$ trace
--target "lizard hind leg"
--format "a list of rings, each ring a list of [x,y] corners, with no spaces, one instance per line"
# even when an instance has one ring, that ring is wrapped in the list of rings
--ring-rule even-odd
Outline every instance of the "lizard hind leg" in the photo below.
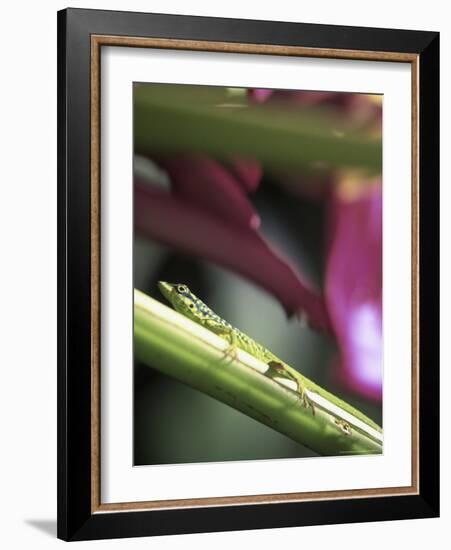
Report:
[[[312,400],[310,398],[305,390],[304,386],[301,385],[303,384],[298,384],[298,393],[300,394],[302,401],[302,403],[307,410],[310,406],[312,409],[312,415],[315,416],[315,407]]]
[[[303,404],[304,407],[308,409],[309,405],[310,406],[312,411],[312,415],[315,416],[315,409],[313,401],[311,400],[307,394],[307,392],[302,384],[298,382],[298,392],[300,393]]]
[[[315,409],[313,401],[309,398],[306,391],[303,386],[299,384],[298,387],[298,391],[300,394],[303,404],[305,408],[311,407],[313,417],[314,415],[315,417]]]
[[[297,394],[299,395],[299,400],[301,400],[304,407],[307,408],[310,406],[312,410],[312,415],[315,416],[315,408],[313,403],[311,399],[309,398],[302,382],[293,375],[290,371],[285,368],[283,364],[277,361],[272,360],[267,364],[270,368],[270,372],[268,375],[272,378],[279,377],[286,378],[295,382]]]

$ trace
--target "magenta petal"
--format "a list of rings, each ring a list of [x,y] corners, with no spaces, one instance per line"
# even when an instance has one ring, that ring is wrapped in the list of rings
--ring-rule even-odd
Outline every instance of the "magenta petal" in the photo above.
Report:
[[[256,89],[249,91],[248,95],[251,103],[263,103],[267,102],[281,107],[287,105],[291,107],[296,106],[303,108],[332,108],[340,112],[356,125],[376,129],[381,128],[382,116],[382,110],[381,105],[374,102],[365,94],[361,94],[341,92],[331,92],[292,90],[268,90]]]
[[[254,89],[249,89],[248,91],[248,95],[251,101],[253,101],[257,103],[263,103],[273,94],[273,90],[271,89],[265,89],[258,88]]]
[[[260,223],[259,217],[243,190],[243,185],[234,174],[217,161],[202,155],[192,155],[186,156],[181,155],[168,159],[160,159],[159,163],[169,174],[171,181],[171,187],[175,196],[187,202],[235,224],[246,227],[257,228]]]
[[[134,214],[136,230],[145,237],[160,242],[178,250],[211,261],[240,274],[264,288],[276,297],[290,315],[304,312],[311,326],[324,331],[329,331],[329,321],[322,298],[290,265],[287,260],[281,257],[256,231],[215,216],[203,208],[157,189],[153,189],[148,185],[135,182]]]
[[[340,349],[342,372],[340,378],[351,389],[367,397],[380,399],[382,395],[382,195],[381,185],[360,192],[358,198],[342,198],[336,193],[331,200],[330,208],[331,220],[329,235],[330,239],[325,288],[325,293],[331,321]]]
[[[252,192],[256,190],[260,182],[262,175],[262,170],[260,164],[257,162],[252,160],[234,159],[233,162],[227,165],[230,170],[236,177],[238,181],[246,192]]]
[[[342,94],[331,92],[322,92],[316,91],[312,92],[306,91],[289,91],[279,90],[277,94],[270,99],[287,102],[301,106],[314,106],[329,103],[327,102],[332,102],[337,98],[344,97],[350,94]]]

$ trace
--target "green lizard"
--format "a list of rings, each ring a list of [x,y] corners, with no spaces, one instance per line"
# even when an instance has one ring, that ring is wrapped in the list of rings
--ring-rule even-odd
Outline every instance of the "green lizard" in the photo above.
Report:
[[[314,416],[316,408],[306,392],[315,393],[369,425],[378,431],[382,431],[378,425],[355,408],[322,388],[285,363],[270,351],[250,337],[242,332],[220,317],[195,295],[191,291],[185,284],[175,284],[159,281],[158,286],[163,295],[169,301],[176,311],[213,332],[228,341],[229,347],[226,351],[226,355],[235,358],[237,348],[241,349],[268,365],[268,370],[265,375],[275,380],[283,378],[293,381],[305,407],[310,407]],[[345,433],[349,430],[347,426],[342,428]]]

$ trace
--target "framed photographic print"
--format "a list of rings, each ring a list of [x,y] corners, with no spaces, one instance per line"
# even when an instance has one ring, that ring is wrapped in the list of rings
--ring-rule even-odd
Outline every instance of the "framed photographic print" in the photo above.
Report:
[[[439,515],[438,388],[438,114],[439,35],[432,32],[70,9],[58,13],[59,220],[58,537],[75,540],[430,517]]]

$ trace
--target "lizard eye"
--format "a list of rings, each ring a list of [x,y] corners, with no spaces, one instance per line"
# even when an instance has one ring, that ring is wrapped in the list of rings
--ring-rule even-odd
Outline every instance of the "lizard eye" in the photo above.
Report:
[[[185,285],[177,285],[177,291],[180,293],[184,293],[188,292],[188,287]]]

